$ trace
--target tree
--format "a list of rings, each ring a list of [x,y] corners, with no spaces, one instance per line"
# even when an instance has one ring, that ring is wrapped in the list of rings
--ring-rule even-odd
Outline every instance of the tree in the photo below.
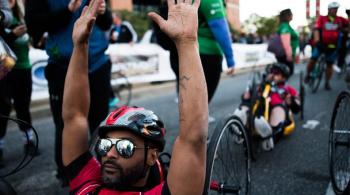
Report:
[[[276,16],[270,17],[262,17],[256,14],[252,14],[249,19],[247,19],[243,24],[243,30],[249,33],[255,33],[259,35],[260,36],[268,36],[276,32],[279,24],[278,19]]]

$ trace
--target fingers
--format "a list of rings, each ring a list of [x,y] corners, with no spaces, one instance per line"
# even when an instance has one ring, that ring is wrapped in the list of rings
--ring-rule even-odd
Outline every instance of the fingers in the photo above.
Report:
[[[168,6],[169,8],[174,5],[175,5],[175,0],[167,0]]]
[[[152,20],[158,24],[161,29],[162,29],[163,24],[164,26],[165,21],[162,17],[154,12],[149,13],[148,15]]]
[[[197,8],[199,8],[200,4],[200,1],[202,0],[194,0],[194,1],[193,5]]]
[[[88,9],[88,6],[84,6],[81,16],[82,14],[82,16],[85,15]]]
[[[99,7],[99,5],[105,0],[91,0],[88,8],[88,13],[92,15],[93,16],[97,16],[98,11]]]
[[[92,17],[91,20],[90,19],[87,25],[87,28],[90,33],[92,32],[93,27],[96,20],[96,17]]]

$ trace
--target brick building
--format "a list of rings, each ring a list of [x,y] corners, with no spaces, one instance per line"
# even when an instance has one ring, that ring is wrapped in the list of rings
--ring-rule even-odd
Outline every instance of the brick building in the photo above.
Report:
[[[227,9],[227,14],[228,20],[230,24],[234,29],[239,30],[241,29],[239,13],[239,0],[224,0],[226,1]],[[127,10],[131,11],[133,9],[132,0],[110,0],[111,9],[114,10]]]

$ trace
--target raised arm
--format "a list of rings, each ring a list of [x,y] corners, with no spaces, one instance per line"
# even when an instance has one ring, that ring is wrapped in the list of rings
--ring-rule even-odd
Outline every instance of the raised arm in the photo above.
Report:
[[[197,13],[200,2],[200,0],[195,0],[192,5],[192,0],[184,0],[183,2],[175,4],[175,0],[168,0],[169,13],[167,21],[163,20],[160,16],[154,13],[149,14],[152,19],[159,25],[161,30],[165,32],[168,36],[174,40],[178,51],[180,67],[179,66],[180,78],[179,110],[180,114],[180,131],[173,147],[173,151],[167,180],[169,188],[172,194],[202,194],[205,178],[206,148],[206,143],[208,124],[208,109],[206,84],[199,55],[197,37],[198,18]]]
[[[64,121],[62,154],[63,164],[66,166],[88,150],[88,124],[87,120],[88,116],[90,101],[90,97],[88,75],[88,41],[97,16],[98,6],[101,0],[92,0],[89,6],[85,7],[80,17],[75,23],[72,37],[74,46],[65,82],[63,101],[63,123]]]

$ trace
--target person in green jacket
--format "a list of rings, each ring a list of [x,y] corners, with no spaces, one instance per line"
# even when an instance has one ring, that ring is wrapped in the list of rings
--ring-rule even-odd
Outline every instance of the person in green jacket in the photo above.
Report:
[[[283,47],[285,51],[286,56],[280,56],[278,57],[276,56],[278,62],[285,64],[290,68],[290,76],[293,74],[294,70],[294,63],[296,60],[296,50],[299,44],[299,37],[297,32],[290,26],[290,22],[293,18],[293,15],[291,10],[289,9],[285,9],[280,12],[279,17],[280,22],[277,33],[280,35]]]
[[[24,23],[24,11],[22,1],[16,0],[10,0],[9,3],[13,13],[13,18],[12,23],[9,28],[1,30],[1,35],[16,55],[17,59],[15,67],[8,74],[5,78],[0,81],[0,114],[7,117],[9,116],[11,110],[12,102],[17,114],[17,118],[31,124],[30,107],[32,88],[32,80],[31,65],[29,59],[29,37],[27,33],[27,29]],[[20,130],[23,132],[24,148],[29,155],[38,155],[39,153],[35,148],[33,130],[23,125],[19,125]],[[0,118],[0,167],[4,165],[3,155],[4,141],[4,137],[6,133],[7,119]]]

